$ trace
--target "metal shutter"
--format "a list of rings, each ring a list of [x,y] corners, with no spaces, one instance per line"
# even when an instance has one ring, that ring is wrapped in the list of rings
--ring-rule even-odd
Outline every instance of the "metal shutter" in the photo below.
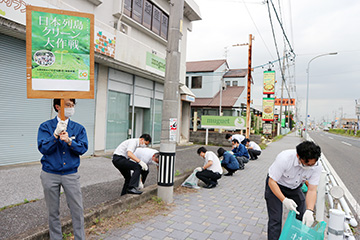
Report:
[[[53,117],[52,110],[52,100],[46,99],[27,99],[26,84],[26,50],[25,41],[14,38],[6,35],[0,34],[0,74],[1,72],[0,84],[0,166],[21,163],[39,161],[41,157],[40,153],[37,149],[37,134],[39,125],[46,120]],[[78,107],[83,109],[77,109],[76,115],[79,115],[74,120],[83,124],[87,130],[89,142],[89,149],[87,155],[93,153],[94,123],[95,99],[89,100],[78,100]]]

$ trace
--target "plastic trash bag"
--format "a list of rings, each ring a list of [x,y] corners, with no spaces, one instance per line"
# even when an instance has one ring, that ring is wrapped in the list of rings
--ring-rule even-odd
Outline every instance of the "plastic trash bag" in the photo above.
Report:
[[[324,234],[326,226],[326,222],[323,221],[318,223],[317,225],[311,228],[304,225],[301,221],[296,219],[296,214],[294,211],[290,211],[287,218],[281,233],[279,240],[323,240],[324,238]]]
[[[307,193],[308,189],[307,185],[304,183],[302,187],[301,188],[301,189],[303,193]]]
[[[194,170],[192,174],[183,182],[181,186],[192,188],[199,189],[200,187],[198,185],[198,180],[199,180],[196,176],[196,174],[197,170]]]

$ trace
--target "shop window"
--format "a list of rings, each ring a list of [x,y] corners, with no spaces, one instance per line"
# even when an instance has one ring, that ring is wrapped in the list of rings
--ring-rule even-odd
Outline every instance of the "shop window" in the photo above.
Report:
[[[194,76],[193,78],[192,76],[191,87],[193,89],[201,89],[202,87],[202,77],[200,76]]]

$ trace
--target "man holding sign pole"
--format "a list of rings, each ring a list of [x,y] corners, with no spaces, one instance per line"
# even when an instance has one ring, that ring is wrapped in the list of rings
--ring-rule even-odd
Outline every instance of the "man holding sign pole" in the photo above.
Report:
[[[85,239],[83,208],[82,196],[80,184],[80,177],[78,173],[78,168],[80,164],[80,155],[84,154],[88,149],[88,141],[85,128],[80,124],[70,120],[75,111],[75,99],[63,99],[64,106],[60,106],[60,99],[54,99],[54,110],[58,112],[58,116],[41,124],[38,131],[38,149],[44,155],[41,159],[42,166],[41,181],[43,186],[45,199],[48,210],[49,220],[49,227],[50,239],[62,239],[62,233],[59,209],[60,197],[60,187],[63,187],[71,214],[75,239]],[[65,107],[64,110],[65,120],[61,120],[60,115],[61,107]]]

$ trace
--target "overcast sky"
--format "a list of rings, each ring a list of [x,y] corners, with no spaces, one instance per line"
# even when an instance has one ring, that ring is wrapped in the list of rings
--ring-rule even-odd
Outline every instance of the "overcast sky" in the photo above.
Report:
[[[360,13],[360,1],[356,0],[339,1],[331,0],[282,0],[278,1],[272,0],[277,10],[278,14],[282,19],[286,34],[296,55],[295,62],[295,67],[290,67],[285,76],[289,91],[295,86],[296,91],[290,91],[290,96],[297,99],[299,110],[300,121],[304,121],[306,105],[306,87],[307,77],[306,70],[311,59],[319,55],[338,51],[337,55],[319,57],[311,62],[310,66],[309,117],[317,121],[326,120],[330,121],[337,117],[355,118],[355,99],[360,99]],[[248,47],[231,47],[235,44],[249,43],[249,34],[254,35],[252,62],[253,67],[265,64],[278,58],[272,33],[267,4],[259,0],[195,0],[200,9],[202,20],[193,22],[193,31],[188,33],[187,61],[193,61],[225,59],[224,48],[228,46],[227,59],[230,69],[247,68],[248,52]],[[255,83],[252,87],[252,97],[255,105],[262,106],[262,97],[263,71],[268,69],[268,65],[263,68],[256,68],[252,74]],[[276,40],[280,57],[283,57],[284,41],[280,26],[270,2],[269,1]],[[277,73],[276,97],[280,98],[280,88],[281,78],[279,65],[277,61],[272,67]],[[286,89],[283,97],[289,97]]]

